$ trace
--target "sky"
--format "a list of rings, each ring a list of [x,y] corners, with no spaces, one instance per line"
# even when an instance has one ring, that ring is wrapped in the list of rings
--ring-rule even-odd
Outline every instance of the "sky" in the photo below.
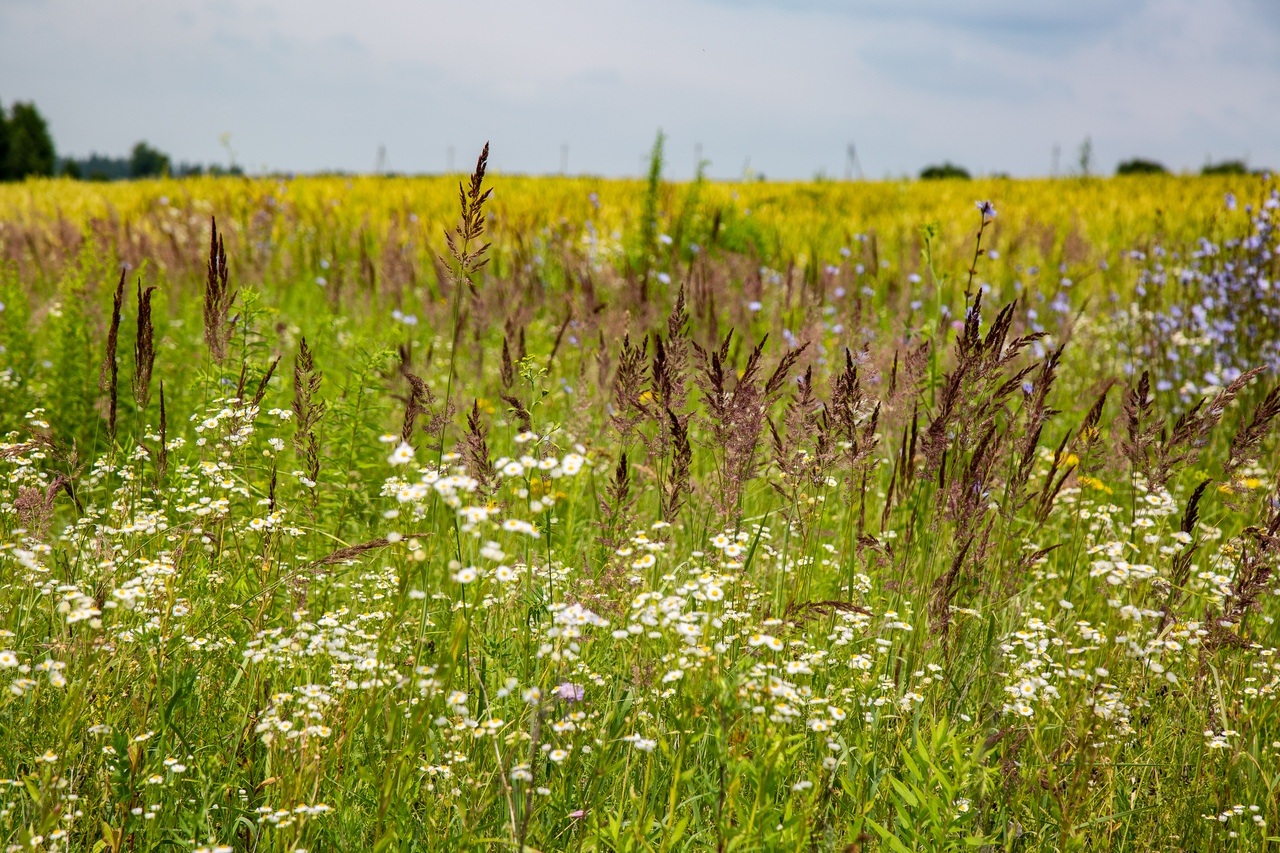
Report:
[[[659,128],[667,135],[667,177],[692,177],[699,151],[712,178],[846,176],[852,143],[859,172],[870,178],[914,174],[928,164],[951,160],[978,174],[1049,175],[1057,158],[1060,174],[1077,169],[1082,141],[1091,140],[1094,171],[1107,172],[1129,157],[1154,158],[1174,170],[1196,170],[1208,160],[1245,159],[1253,166],[1280,166],[1280,8],[1278,0],[531,0],[486,0],[485,4],[408,0],[0,0],[0,103],[33,99],[47,119],[61,155],[122,154],[143,139],[181,161],[238,163],[250,171],[373,171],[381,158],[384,169],[416,173],[468,168],[486,139],[492,144],[491,167],[504,172],[557,173],[636,176]]]

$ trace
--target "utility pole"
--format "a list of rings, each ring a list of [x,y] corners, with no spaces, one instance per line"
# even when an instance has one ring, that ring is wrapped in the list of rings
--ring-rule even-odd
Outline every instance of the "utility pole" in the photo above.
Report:
[[[1051,177],[1055,178],[1059,177],[1059,166],[1061,149],[1059,144],[1055,143],[1052,149],[1051,166]]]
[[[864,176],[856,150],[855,144],[851,142],[847,144],[846,157],[846,166],[845,181],[851,181],[856,170],[858,180],[863,180]]]
[[[694,154],[695,153],[694,161],[695,169],[694,174],[695,180],[700,173],[701,173],[703,161],[702,154],[702,144],[699,142],[695,144]]]
[[[386,169],[386,151],[385,144],[379,144],[375,164],[375,174],[380,175],[384,174]]]

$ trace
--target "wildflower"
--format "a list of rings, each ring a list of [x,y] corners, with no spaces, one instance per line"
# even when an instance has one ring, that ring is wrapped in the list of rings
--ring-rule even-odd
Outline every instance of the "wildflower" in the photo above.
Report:
[[[995,218],[997,214],[993,204],[989,199],[985,201],[978,201],[974,203],[981,213],[984,222],[988,221]]]
[[[763,645],[774,651],[781,651],[785,645],[782,640],[767,634],[754,634],[749,639],[749,646],[756,647]]]
[[[0,650],[0,668],[12,668],[19,666],[19,660],[16,654],[10,650]]]
[[[548,759],[555,763],[561,763],[569,757],[569,753],[563,749],[553,749],[548,754]]]
[[[390,465],[397,466],[405,465],[413,461],[414,457],[414,449],[407,442],[402,442],[392,451],[387,460]]]
[[[643,752],[651,752],[656,748],[657,744],[655,740],[644,738],[636,733],[622,738],[623,740],[631,743],[637,749]]]
[[[582,700],[584,696],[584,690],[582,686],[569,682],[564,682],[555,689],[555,695],[559,698],[571,702],[577,702]]]
[[[453,579],[459,583],[466,585],[476,580],[478,574],[476,569],[472,567],[466,567],[453,574]]]

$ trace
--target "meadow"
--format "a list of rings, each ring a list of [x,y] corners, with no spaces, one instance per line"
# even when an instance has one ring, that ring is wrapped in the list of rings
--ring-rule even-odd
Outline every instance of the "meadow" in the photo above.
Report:
[[[484,175],[425,178],[207,178],[96,185],[49,179],[0,187],[0,840],[7,851],[571,851],[1264,850],[1280,844],[1279,500],[1275,429],[1280,410],[1280,193],[1268,176],[778,184],[663,181],[658,156],[648,182]]]

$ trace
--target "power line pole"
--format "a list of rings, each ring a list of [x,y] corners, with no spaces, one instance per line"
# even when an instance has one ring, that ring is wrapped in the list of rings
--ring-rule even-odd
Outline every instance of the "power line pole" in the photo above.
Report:
[[[851,181],[856,170],[858,180],[863,180],[864,176],[857,153],[855,144],[851,142],[847,144],[846,157],[846,168],[845,181]]]

